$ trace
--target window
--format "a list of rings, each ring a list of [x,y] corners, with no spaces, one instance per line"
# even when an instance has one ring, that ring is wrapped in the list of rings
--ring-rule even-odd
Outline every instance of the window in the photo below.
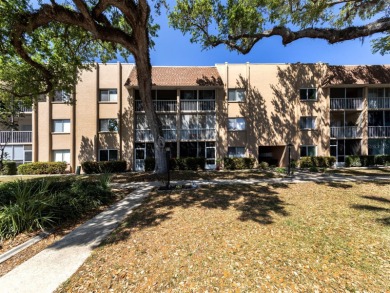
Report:
[[[58,90],[60,91],[55,91],[53,99],[53,102],[62,102],[67,103],[65,102],[70,102],[71,98],[71,94],[64,90]]]
[[[245,148],[243,147],[228,147],[228,157],[233,158],[237,157],[238,158],[246,157],[245,156]]]
[[[53,120],[53,132],[64,133],[70,133],[70,120],[66,119],[68,120]]]
[[[300,90],[300,100],[316,100],[317,98],[317,92],[315,88],[303,88],[301,89]]]
[[[245,99],[245,90],[243,89],[229,89],[228,92],[228,101],[231,102],[243,102]]]
[[[70,164],[70,150],[54,150],[53,153],[53,158],[54,162],[65,162],[69,164]]]
[[[118,150],[114,149],[105,149],[103,150],[99,150],[99,161],[116,161],[118,158]]]
[[[228,121],[228,130],[235,131],[245,130],[245,119],[243,118],[229,118]]]
[[[117,132],[118,130],[118,123],[117,119],[100,119],[99,122],[99,131],[104,132]]]
[[[300,120],[300,129],[315,129],[315,121],[316,117],[308,116],[310,117],[301,117]]]
[[[316,146],[301,146],[300,149],[300,156],[303,157],[309,156],[311,157],[316,156]]]
[[[99,101],[104,102],[116,102],[117,100],[117,89],[103,89],[105,90],[100,90],[100,96]]]

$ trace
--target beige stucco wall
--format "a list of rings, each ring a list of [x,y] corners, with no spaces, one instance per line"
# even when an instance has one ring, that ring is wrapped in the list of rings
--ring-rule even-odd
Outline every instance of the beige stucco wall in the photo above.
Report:
[[[51,109],[49,99],[47,96],[46,102],[39,102],[37,107],[38,107],[37,111],[38,121],[36,129],[37,139],[37,144],[33,151],[37,151],[37,161],[50,161],[51,143],[51,119],[50,121]]]

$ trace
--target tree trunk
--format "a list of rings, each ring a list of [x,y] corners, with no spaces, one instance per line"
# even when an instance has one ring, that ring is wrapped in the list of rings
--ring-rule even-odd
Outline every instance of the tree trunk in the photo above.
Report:
[[[155,111],[151,95],[152,89],[152,83],[151,68],[149,50],[149,40],[148,25],[140,25],[135,27],[133,32],[137,41],[136,45],[137,47],[137,51],[134,56],[136,66],[138,83],[140,96],[150,128],[154,138],[155,166],[155,173],[162,174],[167,172],[167,162],[165,152],[165,140],[163,136],[162,125],[160,120]],[[144,11],[148,16],[142,18],[147,20],[149,19],[149,11]]]

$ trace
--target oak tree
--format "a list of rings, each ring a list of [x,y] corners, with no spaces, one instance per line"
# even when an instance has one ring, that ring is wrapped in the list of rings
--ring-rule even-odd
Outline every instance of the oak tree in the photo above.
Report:
[[[220,45],[226,45],[229,49],[236,50],[245,54],[251,51],[254,45],[263,39],[275,36],[281,36],[284,46],[301,38],[308,38],[323,39],[332,44],[349,40],[364,38],[379,33],[383,33],[378,39],[374,40],[373,50],[382,54],[390,53],[390,1],[386,0],[281,0],[178,0],[170,14],[170,21],[173,27],[191,35],[191,41],[200,43],[206,48],[214,47]]]
[[[78,0],[58,1],[1,0],[0,5],[0,73],[0,90],[5,91],[16,97],[30,96],[35,97],[40,94],[46,94],[58,89],[71,90],[78,79],[80,71],[84,69],[91,69],[96,58],[102,61],[113,59],[119,54],[125,57],[131,54],[135,61],[140,95],[154,138],[156,165],[155,170],[158,174],[165,172],[167,167],[164,148],[165,142],[160,121],[154,110],[151,95],[151,68],[149,52],[151,44],[151,37],[155,35],[158,25],[152,23],[151,9],[147,0]]]

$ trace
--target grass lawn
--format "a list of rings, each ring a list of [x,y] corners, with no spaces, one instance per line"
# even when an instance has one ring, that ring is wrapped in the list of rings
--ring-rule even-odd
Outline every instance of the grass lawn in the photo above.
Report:
[[[228,291],[268,292],[283,291],[352,291],[385,292],[390,290],[390,182],[373,183],[335,183],[273,184],[217,186],[188,191],[165,193],[153,192],[143,205],[135,211],[110,237],[58,291],[75,292],[158,292],[162,291],[183,292]]]

